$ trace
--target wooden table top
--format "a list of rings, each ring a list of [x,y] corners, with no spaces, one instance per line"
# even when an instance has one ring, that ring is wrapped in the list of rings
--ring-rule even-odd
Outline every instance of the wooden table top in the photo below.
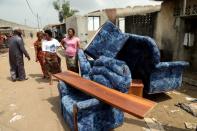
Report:
[[[70,71],[65,71],[65,72],[54,74],[52,75],[55,77],[60,80],[61,80],[75,88],[96,98],[110,105],[130,114],[139,118],[144,118],[149,111],[156,105],[156,103],[147,99],[142,98],[134,95],[122,93],[113,89],[111,89],[105,86],[90,80],[85,79],[74,73]]]

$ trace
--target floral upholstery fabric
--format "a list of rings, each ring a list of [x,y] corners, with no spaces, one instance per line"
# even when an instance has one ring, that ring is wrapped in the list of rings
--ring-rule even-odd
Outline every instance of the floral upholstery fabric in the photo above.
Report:
[[[102,56],[94,62],[94,65],[92,69],[91,68],[90,76],[94,78],[91,79],[93,80],[108,87],[112,88],[124,93],[127,92],[128,92],[128,87],[130,86],[131,80],[131,74],[129,69],[125,62],[111,58],[103,56]]]
[[[85,50],[85,53],[92,57],[93,59],[97,59],[101,56],[103,55],[105,56],[112,57],[112,58],[116,56],[116,55],[121,49],[124,45],[128,38],[128,36],[123,34],[118,27],[111,22],[109,21],[107,21],[100,29],[94,38],[89,45]]]
[[[83,93],[79,91],[77,94],[74,90],[74,92],[69,92],[69,94],[63,96],[61,100],[61,103],[62,113],[65,121],[69,126],[72,131],[74,131],[74,127],[73,110],[73,105],[76,104],[78,109],[78,119],[77,117],[78,123],[78,130],[81,131],[107,131],[110,129],[115,128],[119,126],[123,123],[124,119],[124,115],[123,112],[106,104],[102,103],[102,102]],[[72,89],[76,90],[75,89],[67,85],[63,82],[59,82],[59,86],[63,86],[64,88],[60,87],[63,89],[71,91]]]
[[[189,65],[187,62],[181,61],[177,61],[175,62],[160,62],[160,63],[156,65],[156,67],[152,72],[150,76],[150,85],[149,91],[148,89],[149,94],[165,92],[177,89],[181,87],[182,81],[182,73],[185,68],[185,67]]]

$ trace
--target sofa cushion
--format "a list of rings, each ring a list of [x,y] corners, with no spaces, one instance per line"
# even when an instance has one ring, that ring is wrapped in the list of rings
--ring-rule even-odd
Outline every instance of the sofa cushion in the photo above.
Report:
[[[99,75],[94,74],[93,76],[92,74],[92,79],[97,82],[110,88],[113,88],[111,83],[110,82],[104,75],[100,75],[100,73],[97,74]]]
[[[108,21],[107,22],[102,25],[102,26],[98,31],[93,39],[90,43],[85,50],[85,54],[86,53],[91,57],[94,59],[98,59],[100,55],[101,56],[103,55],[114,58],[124,45],[128,38],[128,36],[123,34],[118,27],[113,24],[112,22]]]
[[[90,73],[90,75],[91,79],[110,88],[112,88],[122,92],[127,92],[128,90],[128,88],[131,82],[131,73],[128,67],[125,63],[126,62],[121,61],[111,58],[104,56],[102,56],[94,62],[94,65]]]

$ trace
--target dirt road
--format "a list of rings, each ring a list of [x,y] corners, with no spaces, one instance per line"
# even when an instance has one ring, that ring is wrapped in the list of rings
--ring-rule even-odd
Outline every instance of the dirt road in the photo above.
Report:
[[[57,87],[57,82],[54,82],[53,85],[49,85],[48,81],[42,79],[41,70],[39,64],[35,62],[33,44],[32,46],[33,40],[31,39],[25,39],[26,47],[31,57],[31,61],[27,61],[25,58],[25,63],[26,73],[29,78],[29,80],[22,82],[11,82],[9,78],[9,70],[8,53],[0,54],[0,131],[69,131],[62,118],[60,111],[59,100]],[[163,124],[166,131],[176,131],[185,130],[184,122],[197,122],[197,118],[194,117],[188,113],[174,106],[177,102],[187,101],[185,99],[186,96],[197,97],[197,91],[196,87],[193,87],[185,84],[181,91],[176,92],[172,92],[165,94],[160,95],[155,95],[151,98],[158,103],[157,107],[146,117],[153,117]],[[123,125],[114,131],[143,131],[147,126],[144,120],[140,120],[127,114],[125,116],[125,121]],[[65,60],[62,55],[62,69],[65,70]]]
[[[42,80],[41,70],[39,64],[35,62],[34,51],[32,43],[33,42],[32,38],[25,41],[26,45],[26,49],[27,49],[31,57],[31,61],[27,61],[25,58],[25,63],[26,73],[29,80],[22,82],[11,82],[9,76],[10,76],[9,72],[9,68],[8,55],[7,53],[0,55],[0,131],[61,131],[68,130],[65,125],[60,114],[59,103],[58,93],[55,82],[51,87],[47,80]],[[62,59],[62,63],[65,63],[64,59]],[[65,69],[63,64],[63,69]]]

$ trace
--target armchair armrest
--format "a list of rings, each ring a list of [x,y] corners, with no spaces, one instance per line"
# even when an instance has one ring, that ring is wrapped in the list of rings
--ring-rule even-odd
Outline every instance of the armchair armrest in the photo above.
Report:
[[[90,99],[83,101],[77,103],[77,107],[79,111],[82,110],[86,110],[94,108],[100,105],[102,102],[101,102],[97,99],[95,98],[91,98],[93,99]]]
[[[151,94],[165,92],[177,89],[180,87],[181,87],[182,81],[182,73],[185,67],[186,67],[190,64],[187,62],[181,61],[177,61],[175,62],[160,62],[160,63],[156,65],[156,67],[152,72],[150,76],[150,81],[149,85],[147,89],[149,94]]]
[[[173,62],[160,62],[160,63],[156,65],[156,69],[161,69],[174,68],[178,68],[176,67],[180,68],[184,68],[183,69],[188,66],[189,66],[189,63],[184,61],[177,61]]]

